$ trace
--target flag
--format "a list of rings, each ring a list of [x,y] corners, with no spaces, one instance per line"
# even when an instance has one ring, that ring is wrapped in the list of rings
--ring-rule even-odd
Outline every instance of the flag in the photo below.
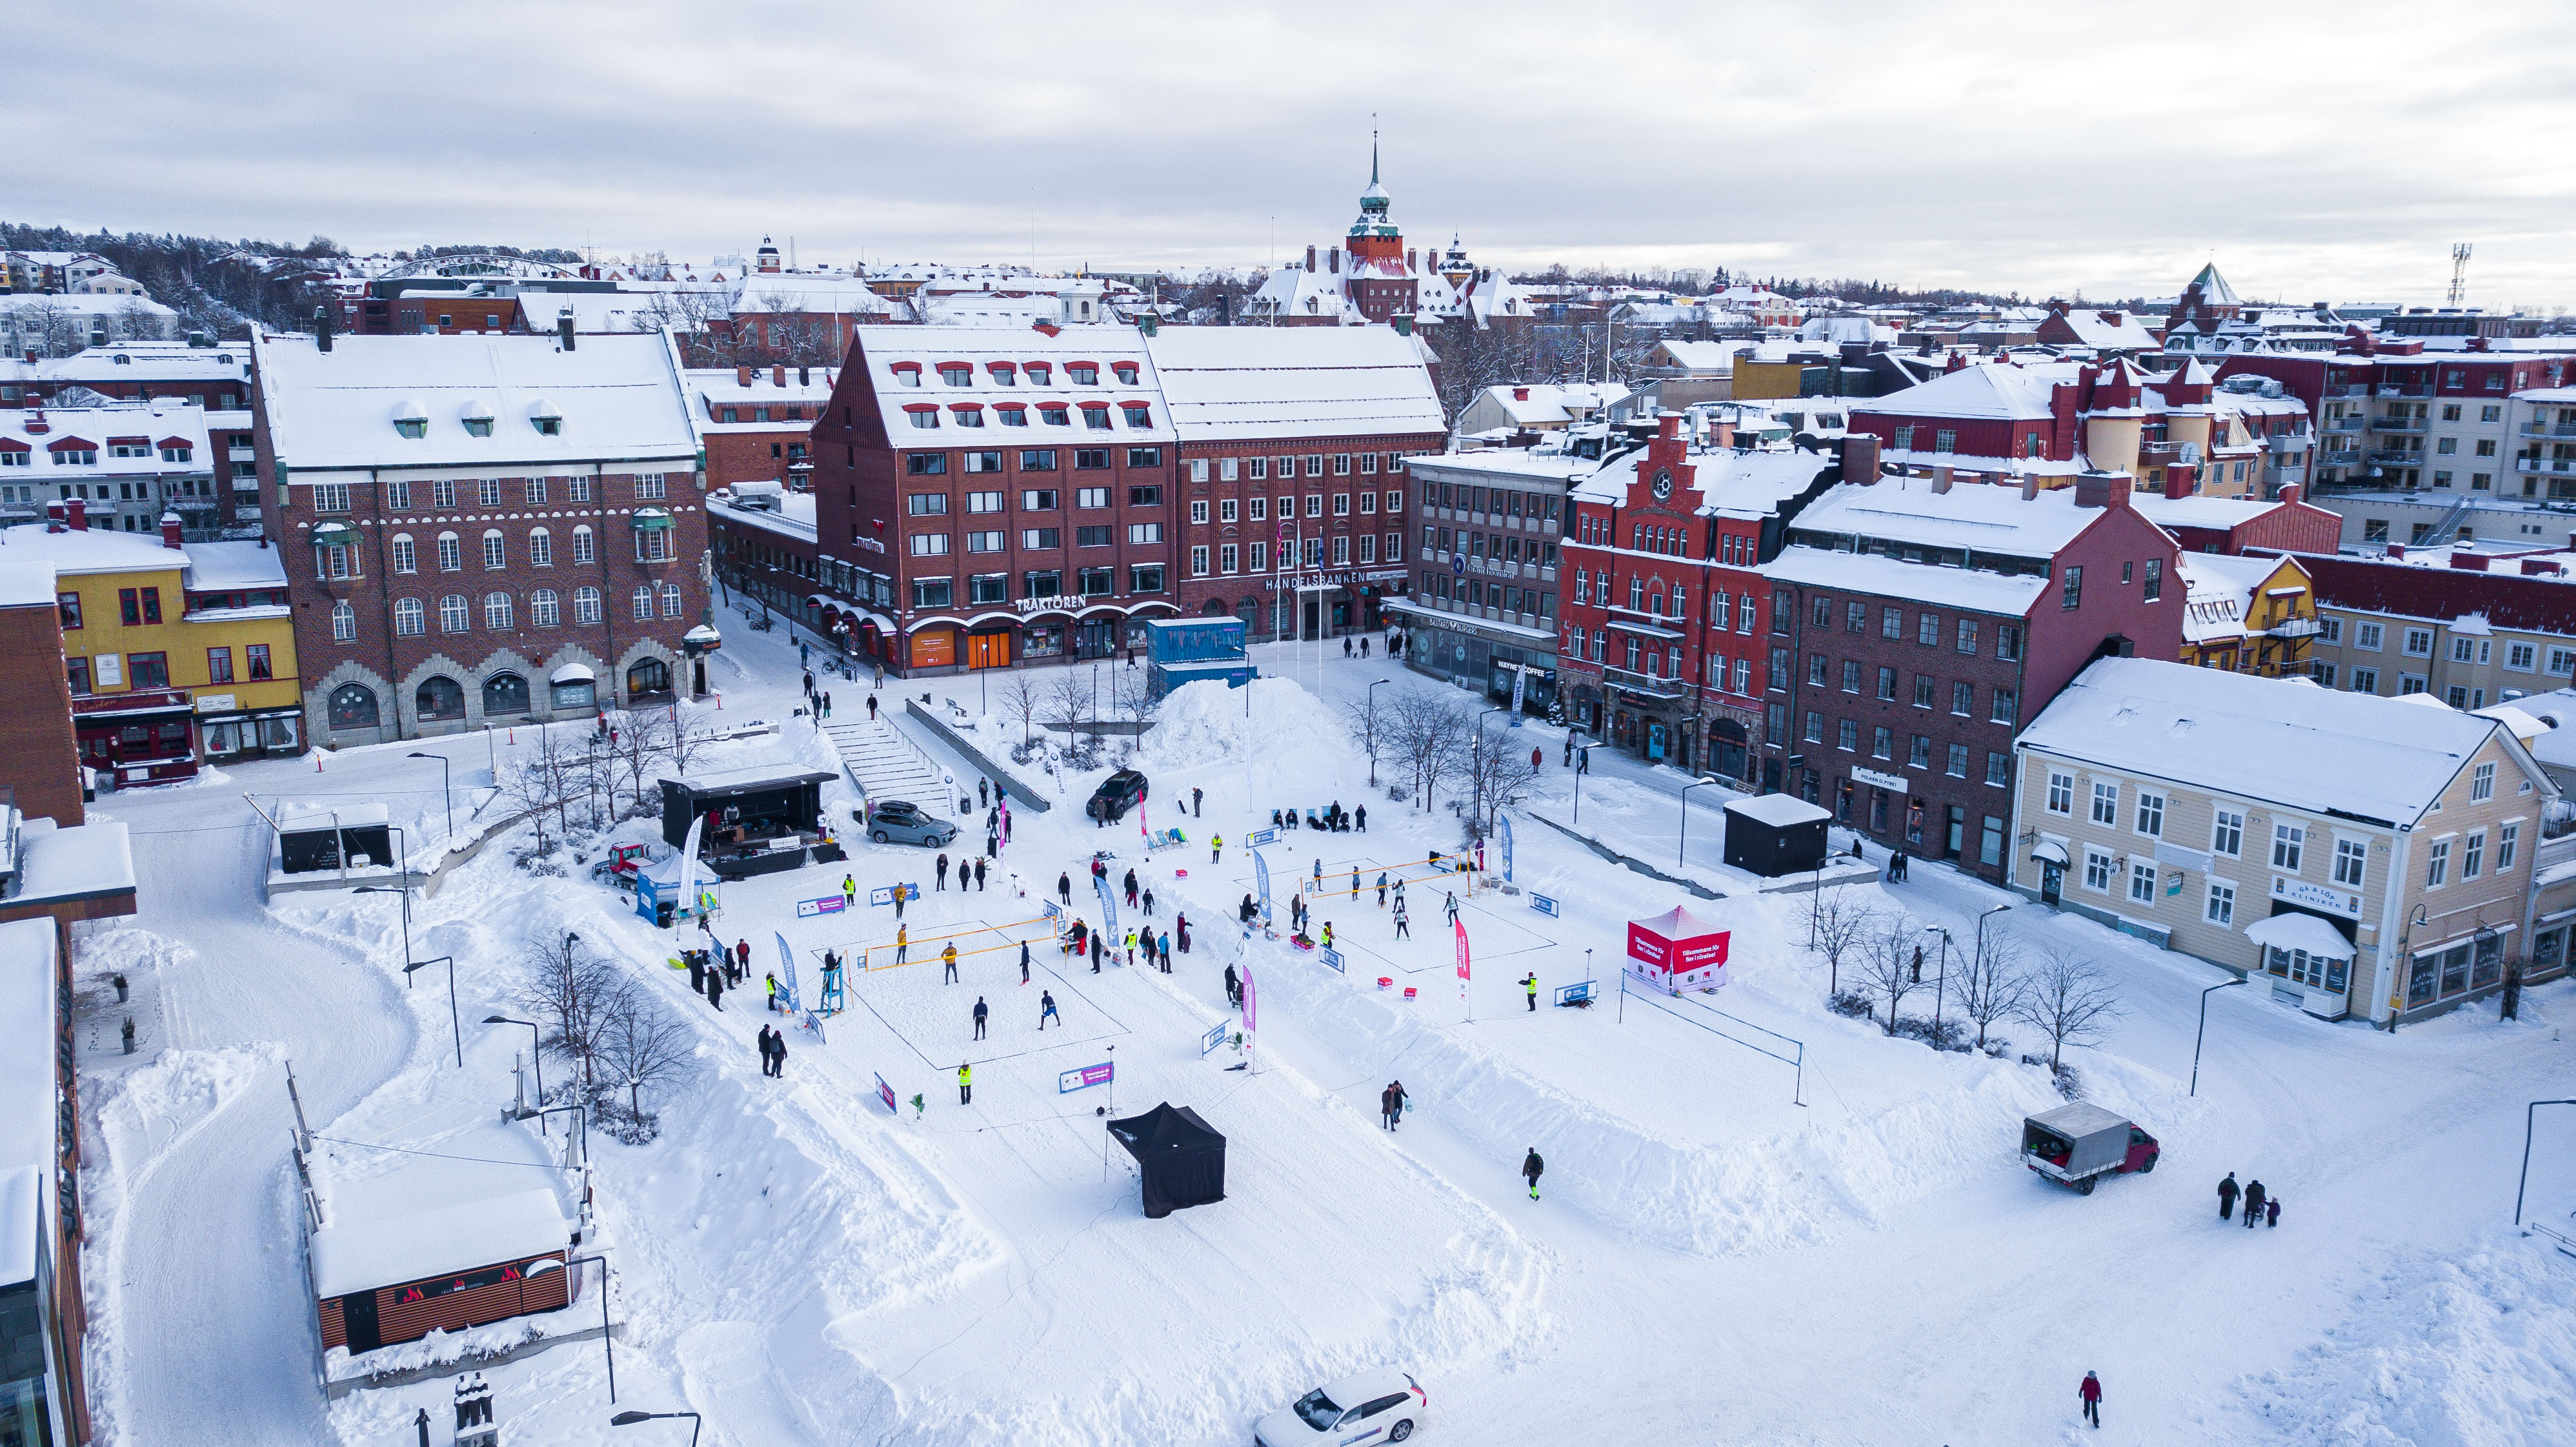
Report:
[[[1103,874],[1095,880],[1103,912],[1105,933],[1113,940],[1118,936],[1116,890],[1107,875]]]
[[[682,848],[676,894],[679,904],[674,907],[683,912],[704,913],[696,886],[696,866],[704,815],[698,815],[693,818]]]
[[[1266,925],[1272,917],[1270,880],[1266,860],[1257,849],[1252,852],[1256,867],[1260,915]]]
[[[1453,924],[1456,952],[1456,972],[1460,982],[1461,999],[1465,1000],[1471,975],[1471,960],[1469,940],[1462,918]]]
[[[1503,866],[1503,879],[1508,883],[1514,880],[1514,848],[1513,831],[1507,815],[1497,814],[1497,822],[1500,836]]]
[[[1242,1014],[1245,1028],[1248,1034],[1257,1030],[1256,993],[1251,966],[1247,961],[1243,967],[1241,980]]]
[[[797,978],[793,952],[781,932],[773,932],[782,962],[781,995],[786,1002],[788,1011],[791,1015],[800,1008],[797,996]]]

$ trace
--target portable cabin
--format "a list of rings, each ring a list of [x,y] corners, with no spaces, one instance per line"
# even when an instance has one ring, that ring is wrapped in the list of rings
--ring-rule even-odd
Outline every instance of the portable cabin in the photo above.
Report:
[[[395,865],[388,810],[382,803],[355,803],[343,805],[287,805],[278,814],[283,874],[338,872],[346,868]]]
[[[406,1213],[326,1224],[310,1233],[309,1266],[323,1348],[360,1354],[383,1346],[418,1340],[433,1331],[456,1331],[522,1315],[560,1310],[572,1301],[567,1261],[572,1235],[552,1189],[538,1189],[497,1198],[446,1203]]]
[[[1782,792],[1736,800],[1727,804],[1723,856],[1724,864],[1764,877],[1775,877],[1817,870],[1828,853],[1827,827],[1831,816],[1826,809]]]
[[[797,868],[806,862],[805,849],[823,841],[821,788],[836,775],[788,764],[770,763],[707,771],[679,779],[662,779],[664,840],[677,848],[685,846],[692,822],[704,820],[700,854],[719,877],[734,878]]]

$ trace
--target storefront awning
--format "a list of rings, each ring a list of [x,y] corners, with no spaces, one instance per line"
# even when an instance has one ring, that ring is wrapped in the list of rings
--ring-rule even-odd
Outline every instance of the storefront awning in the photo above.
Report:
[[[578,663],[561,666],[550,675],[550,682],[554,684],[562,684],[594,681],[595,676],[592,670],[586,666]]]
[[[2070,865],[2070,857],[2065,845],[2056,841],[2043,839],[2031,848],[2030,857],[2036,861],[2063,869]]]
[[[351,524],[340,522],[327,522],[315,525],[311,533],[311,541],[317,545],[345,545],[356,541],[356,530]]]
[[[632,516],[632,525],[639,530],[649,530],[668,529],[674,526],[673,520],[668,511],[660,508],[647,507],[638,509]]]
[[[1666,640],[1679,640],[1686,636],[1681,632],[1640,621],[1616,617],[1608,619],[1608,628]]]
[[[2318,916],[2297,912],[2284,912],[2252,924],[2245,930],[2249,939],[2261,946],[2286,950],[2302,950],[2311,956],[2332,959],[2352,959],[2356,948],[2336,929]]]

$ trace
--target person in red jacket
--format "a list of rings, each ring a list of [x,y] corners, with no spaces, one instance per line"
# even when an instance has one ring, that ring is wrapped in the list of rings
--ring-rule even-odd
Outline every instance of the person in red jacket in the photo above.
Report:
[[[2079,1396],[2083,1402],[2083,1414],[2097,1430],[2100,1425],[2099,1405],[2102,1397],[2102,1387],[2095,1373],[2088,1370],[2079,1388]]]

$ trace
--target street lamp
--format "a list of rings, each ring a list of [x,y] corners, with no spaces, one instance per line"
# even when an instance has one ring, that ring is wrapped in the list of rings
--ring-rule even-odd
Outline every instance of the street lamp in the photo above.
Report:
[[[1688,803],[1687,796],[1692,789],[1705,786],[1720,785],[1722,781],[1713,776],[1704,775],[1696,781],[1687,785],[1680,791],[1681,813],[1679,840],[1677,847],[1677,868],[1683,866],[1687,837]]]
[[[1474,803],[1476,817],[1470,821],[1476,837],[1481,840],[1481,823],[1483,816],[1483,789],[1485,781],[1482,753],[1482,719],[1495,713],[1511,711],[1506,706],[1487,708],[1479,712],[1474,722],[1474,767],[1473,774],[1476,784]]]
[[[462,1068],[461,1047],[461,1022],[458,1015],[454,975],[453,956],[445,956],[419,961],[407,962],[404,967],[407,979],[412,972],[431,964],[446,964],[451,1003],[451,1023],[455,1041],[457,1067]]]
[[[697,1440],[702,1421],[699,1413],[692,1411],[653,1413],[636,1411],[618,1413],[610,1419],[612,1425],[627,1426],[657,1419],[686,1417],[693,1422],[691,1442],[693,1447]]]
[[[532,1030],[532,1045],[531,1056],[536,1076],[538,1101],[541,1107],[545,1099],[542,1080],[541,1045],[541,1027],[535,1022],[495,1014],[486,1017],[482,1023],[489,1025],[500,1024],[524,1026]]]
[[[2419,904],[2405,924],[2401,937],[2398,955],[2401,971],[2397,984],[2397,993],[2391,1004],[2391,1015],[2388,1025],[2388,1033],[2396,1033],[2411,990],[2411,978],[2415,965],[2411,949],[2412,930],[2429,923],[2428,905]]]
[[[2196,1097],[2197,1077],[2200,1065],[2202,1046],[2205,1037],[2207,1004],[2209,995],[2220,989],[2250,983],[2246,978],[2239,977],[2230,979],[2204,989],[2201,996],[2198,1027],[2196,1031],[2194,1064],[2188,1096]]]
[[[1579,826],[1581,780],[1588,772],[1588,756],[1590,751],[1600,745],[1596,742],[1574,746],[1577,762],[1574,783],[1574,805],[1572,822]]]
[[[2517,1194],[2515,1225],[2520,1226],[2527,1187],[2528,1169],[2536,1110],[2540,1105],[2576,1105],[2576,1099],[2534,1101],[2528,1105],[2526,1115],[2526,1142]]]
[[[1982,969],[1986,922],[1994,914],[2008,911],[2013,907],[2008,903],[1995,906],[1979,914],[1976,920],[1976,964]]]
[[[1367,685],[1365,710],[1367,721],[1370,774],[1369,784],[1373,791],[1377,785],[1375,747],[1374,740],[1374,711],[1373,694],[1376,687],[1388,684],[1392,680],[1383,678]]]
[[[1936,1050],[1940,1049],[1940,1029],[1946,984],[1946,961],[1954,940],[1947,926],[1937,925],[1926,925],[1925,931],[1938,933],[1943,941],[1936,979],[1936,1011],[1932,1045]]]
[[[606,1356],[609,1394],[612,1404],[615,1400],[613,1340],[609,1314],[609,1271],[606,1257],[600,1253],[569,1258],[561,1263],[546,1261],[537,1263],[528,1274],[534,1275],[557,1269],[575,1271],[584,1264],[595,1262],[601,1266],[602,1341]],[[568,1277],[567,1299],[569,1304],[571,1278]]]
[[[453,841],[453,807],[452,794],[449,788],[450,762],[445,756],[416,751],[406,755],[410,758],[433,760],[441,764],[442,772],[442,792],[446,815],[446,839]]]
[[[351,887],[350,893],[398,893],[402,898],[401,918],[404,942],[404,957],[406,961],[407,987],[410,983],[408,976],[411,945],[408,932],[409,920],[409,887],[407,883],[399,886],[389,885],[364,885]]]

